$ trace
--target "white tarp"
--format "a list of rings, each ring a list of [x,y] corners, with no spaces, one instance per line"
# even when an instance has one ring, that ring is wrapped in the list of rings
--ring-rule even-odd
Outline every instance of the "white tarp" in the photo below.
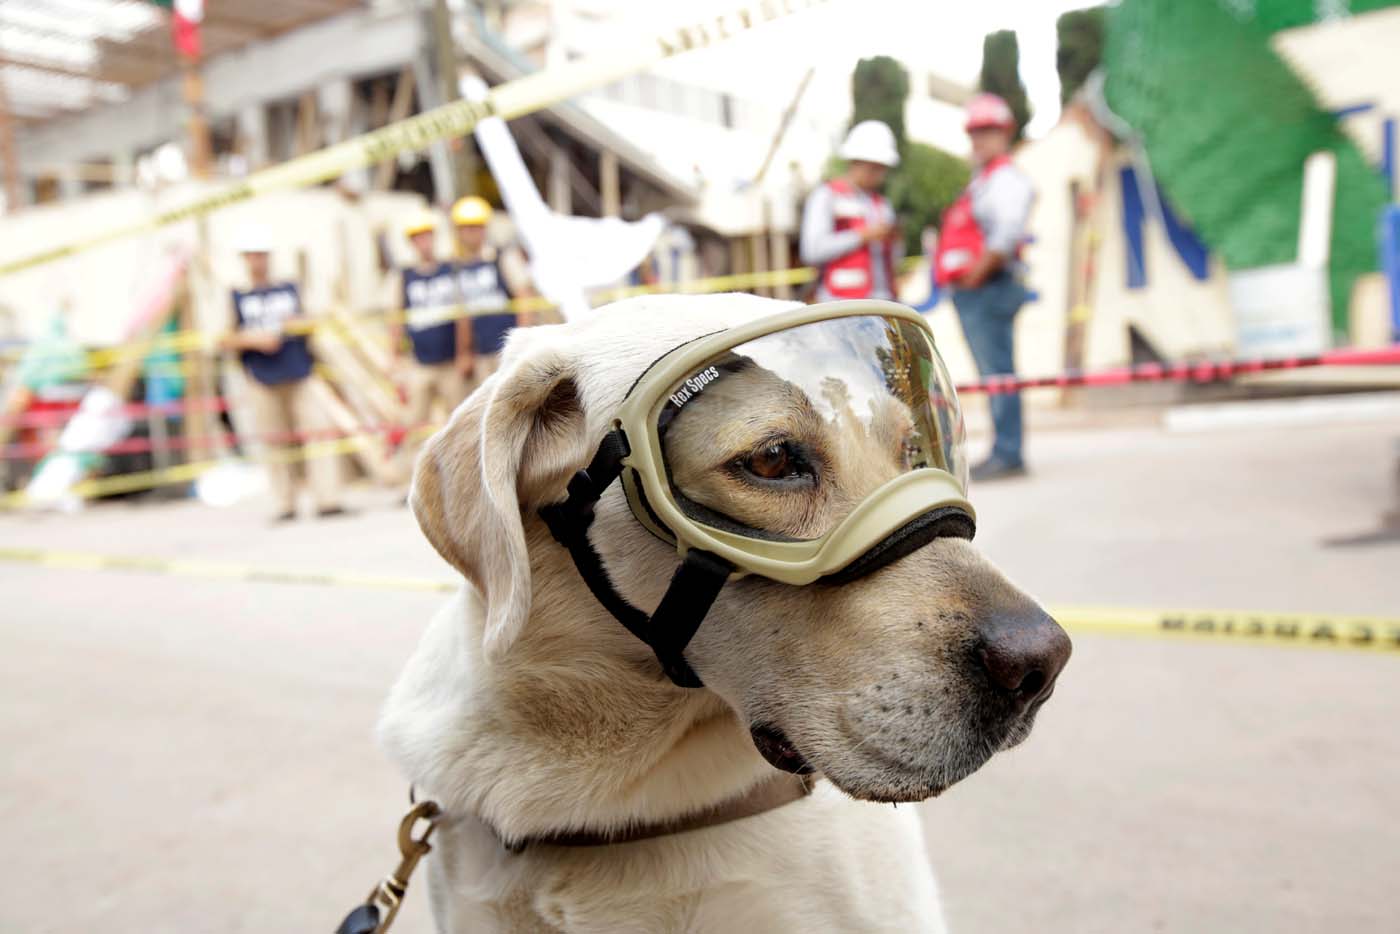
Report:
[[[591,311],[585,291],[615,283],[636,268],[650,253],[668,222],[663,215],[652,213],[634,223],[615,218],[594,219],[559,215],[549,209],[535,186],[504,120],[495,117],[480,121],[473,132],[531,260],[532,277],[541,294],[559,305],[566,321],[577,318]],[[465,97],[479,100],[485,97],[486,86],[477,78],[463,78],[462,90]]]

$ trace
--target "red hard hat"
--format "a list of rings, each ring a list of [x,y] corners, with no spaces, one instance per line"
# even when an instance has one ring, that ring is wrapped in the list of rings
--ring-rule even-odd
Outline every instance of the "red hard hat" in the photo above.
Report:
[[[976,95],[967,103],[966,110],[965,129],[969,132],[977,128],[995,127],[1011,130],[1016,128],[1016,119],[1011,109],[1004,99],[995,94],[983,92]]]

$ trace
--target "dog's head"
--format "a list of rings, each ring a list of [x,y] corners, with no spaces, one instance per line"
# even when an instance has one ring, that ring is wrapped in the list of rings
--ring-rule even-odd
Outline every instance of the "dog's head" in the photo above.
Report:
[[[749,729],[759,752],[778,768],[815,769],[855,798],[910,802],[937,794],[980,767],[991,755],[1023,740],[1070,652],[1069,640],[1054,622],[961,538],[939,538],[896,562],[847,584],[794,587],[749,575],[726,585],[685,652],[688,663]],[[537,625],[541,617],[565,617],[588,628],[588,650],[615,653],[648,679],[661,677],[648,652],[595,602],[563,548],[550,539],[536,510],[563,498],[569,477],[587,463],[631,386],[651,362],[683,342],[786,306],[749,296],[642,298],[612,305],[585,323],[516,331],[500,371],[459,408],[426,448],[416,468],[412,502],[421,527],[438,551],[476,586],[487,609],[482,641],[487,659],[500,664],[525,651],[537,627],[555,653],[568,644]],[[757,372],[718,384],[684,409],[687,430],[668,434],[667,457],[675,479],[697,505],[780,535],[811,537],[822,534],[872,488],[903,468],[908,412],[893,404],[872,410],[865,430],[855,434],[816,417],[788,385],[768,382]],[[650,534],[634,518],[618,484],[599,503],[591,537],[617,590],[637,607],[655,607],[678,563],[675,549]],[[779,421],[792,447],[823,452],[823,483],[768,482],[742,475],[751,465],[715,453],[748,449],[747,426],[727,417],[726,392],[765,401],[765,438]]]

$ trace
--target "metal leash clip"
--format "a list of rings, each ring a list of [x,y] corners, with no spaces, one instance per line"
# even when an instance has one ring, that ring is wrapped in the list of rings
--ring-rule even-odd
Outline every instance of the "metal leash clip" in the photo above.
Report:
[[[431,849],[428,841],[435,828],[440,809],[433,801],[423,801],[414,805],[401,821],[398,833],[398,843],[401,859],[396,869],[374,887],[364,903],[354,908],[336,930],[336,934],[383,934],[389,930],[401,906],[410,878],[418,863]],[[426,821],[427,825],[420,836],[414,837],[414,831],[419,821]]]

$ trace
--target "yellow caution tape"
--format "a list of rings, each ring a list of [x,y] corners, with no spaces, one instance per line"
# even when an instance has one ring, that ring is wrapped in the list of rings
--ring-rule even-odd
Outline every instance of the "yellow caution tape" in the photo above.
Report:
[[[81,499],[97,498],[192,482],[205,473],[224,464],[245,462],[237,457],[202,461],[163,468],[95,478],[77,483],[67,491],[68,495]],[[260,457],[250,459],[254,463],[291,463],[352,453],[363,449],[370,439],[380,436],[380,432],[363,432],[337,439],[307,442],[283,446],[269,446]],[[24,489],[0,496],[0,510],[22,508],[35,502]],[[409,431],[409,439],[415,440],[436,430],[437,425],[424,425]]]
[[[1223,642],[1368,651],[1400,655],[1400,619],[1346,615],[1305,614],[1228,610],[1210,610],[1095,608],[1060,608],[1051,613],[1069,631],[1162,638],[1177,641]]]
[[[606,301],[648,294],[701,294],[798,284],[813,280],[818,271],[810,266],[789,269],[726,275],[666,284],[622,287],[601,292],[597,297]],[[190,482],[225,461],[213,460],[199,463],[92,479],[76,484],[70,493],[80,498],[95,498]],[[89,370],[96,370],[136,356],[143,356],[155,349],[170,349],[183,353],[215,347],[225,334],[188,330],[163,334],[151,338],[94,351],[89,354]],[[360,434],[330,442],[321,442],[290,450],[290,460],[303,460],[352,452],[360,447],[368,435]],[[308,334],[321,328],[338,337],[341,327],[334,316],[298,319],[288,324],[287,333]],[[31,501],[23,490],[0,496],[0,510],[21,508]],[[391,322],[403,322],[406,312],[376,310],[351,316],[357,318],[384,318]],[[513,306],[540,308],[556,307],[544,299],[534,298],[512,302]],[[456,304],[445,317],[496,313],[491,310],[475,311]],[[906,272],[921,260],[910,256],[901,266]]]
[[[818,275],[814,267],[797,267],[788,269],[725,275],[673,283],[622,287],[601,292],[596,297],[605,301],[612,301],[630,297],[655,294],[703,294],[801,284],[812,281]]]
[[[1280,645],[1304,648],[1372,651],[1400,656],[1400,620],[1373,617],[1234,611],[1160,610],[1133,608],[1061,608],[1052,614],[1070,631],[1184,640]],[[452,581],[403,576],[374,575],[339,571],[308,571],[241,564],[0,546],[0,560],[62,569],[136,572],[163,575],[277,583],[452,593],[461,585]]]
[[[601,290],[591,295],[594,302],[603,303],[642,295],[665,294],[703,294],[805,284],[816,279],[818,269],[811,267],[795,267],[787,269],[730,274],[669,283],[620,287]],[[235,331],[214,332],[191,329],[159,334],[152,337],[96,349],[88,352],[88,370],[97,370],[160,350],[181,353],[211,351]],[[443,306],[439,309],[420,309],[420,312],[438,310],[443,323],[459,319],[500,313],[504,310],[520,313],[553,310],[559,306],[545,298],[536,296],[511,300],[504,308],[469,309],[462,305]],[[336,316],[308,316],[290,321],[284,333],[304,336],[320,329],[334,328]],[[400,309],[370,309],[346,314],[352,319],[393,324],[403,324],[408,313]],[[921,257],[909,257],[901,265],[901,272],[906,272],[921,261]],[[4,352],[3,358],[17,359],[25,353],[21,346]]]
[[[190,220],[272,192],[306,187],[337,178],[347,172],[391,159],[402,153],[421,150],[436,142],[465,136],[482,120],[496,115],[509,121],[629,76],[667,58],[689,51],[710,46],[773,20],[823,4],[827,0],[758,0],[692,25],[659,35],[649,41],[532,74],[493,88],[483,101],[459,100],[252,174],[187,204],[155,214],[148,220],[125,225],[0,264],[0,276],[60,259],[109,242]]]
[[[461,585],[449,581],[336,571],[326,572],[288,570],[284,568],[189,560],[172,560],[141,556],[104,555],[84,552],[7,547],[0,546],[0,560],[68,570],[137,572],[162,575],[260,582],[304,584],[342,587],[439,592],[453,592]]]

